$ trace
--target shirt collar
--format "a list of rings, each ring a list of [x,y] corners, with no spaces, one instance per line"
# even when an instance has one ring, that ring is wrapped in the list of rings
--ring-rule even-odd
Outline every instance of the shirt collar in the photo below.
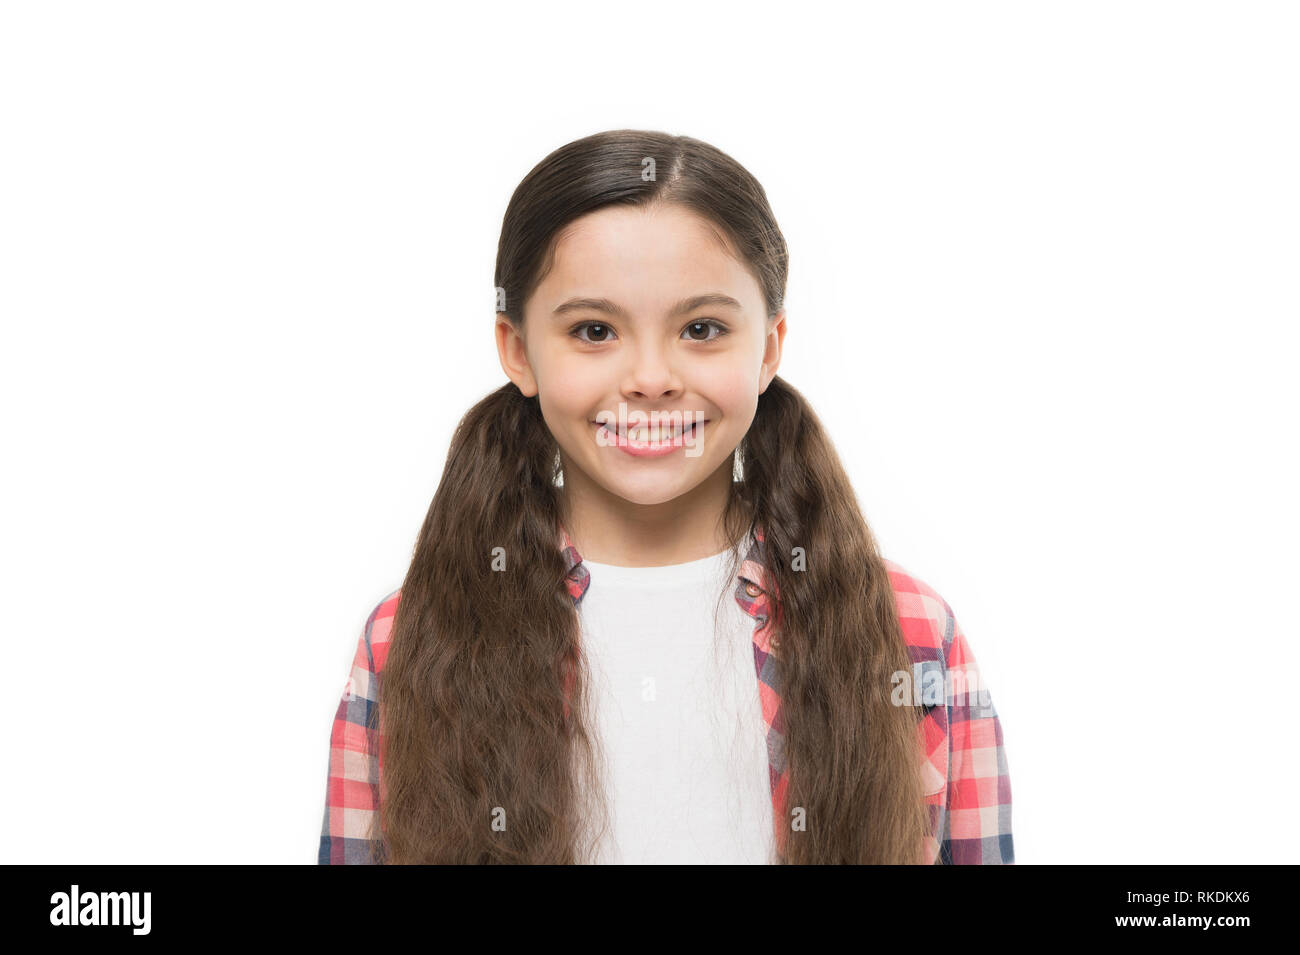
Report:
[[[736,576],[738,586],[743,586],[747,595],[753,599],[772,590],[767,574],[763,555],[764,535],[760,524],[748,538],[741,565]],[[560,530],[560,547],[565,563],[565,570],[568,589],[575,602],[580,601],[590,585],[590,572],[583,564],[583,558],[562,524]]]

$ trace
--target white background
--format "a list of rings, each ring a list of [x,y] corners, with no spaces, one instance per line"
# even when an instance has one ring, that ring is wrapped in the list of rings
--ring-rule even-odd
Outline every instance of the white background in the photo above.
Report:
[[[604,128],[639,127],[693,135],[726,150],[763,181],[791,251],[783,374],[808,397],[832,433],[885,553],[941,592],[962,623],[1001,715],[1013,785],[1016,862],[1291,862],[1299,846],[1287,814],[1296,780],[1291,679],[1296,673],[1295,333],[1300,232],[1298,13],[1285,3],[694,3],[493,5],[223,3],[9,3],[0,9],[0,293],[4,463],[0,571],[7,692],[3,863],[316,862],[331,724],[366,614],[401,582],[459,415],[505,380],[492,339],[493,263],[504,208],[519,179],[554,147]]]

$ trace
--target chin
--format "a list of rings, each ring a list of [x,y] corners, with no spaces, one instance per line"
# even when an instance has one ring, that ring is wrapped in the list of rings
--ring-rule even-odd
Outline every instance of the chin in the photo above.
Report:
[[[668,482],[658,481],[610,482],[604,486],[611,493],[631,503],[644,506],[651,506],[671,501],[689,491],[694,485],[675,481]]]

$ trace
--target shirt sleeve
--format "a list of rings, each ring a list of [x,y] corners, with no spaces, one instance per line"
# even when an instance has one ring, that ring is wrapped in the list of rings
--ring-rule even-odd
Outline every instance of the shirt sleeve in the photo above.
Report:
[[[378,864],[382,862],[382,843],[375,835],[379,805],[379,775],[375,664],[371,637],[377,610],[370,615],[358,644],[351,671],[333,721],[330,745],[326,801],[319,848],[318,864]]]
[[[1011,821],[1011,788],[1001,725],[988,688],[983,684],[973,653],[950,607],[944,602],[951,637],[946,649],[946,668],[952,691],[947,695],[948,721],[951,746],[946,810],[938,861],[944,864],[1014,864],[1014,854]]]

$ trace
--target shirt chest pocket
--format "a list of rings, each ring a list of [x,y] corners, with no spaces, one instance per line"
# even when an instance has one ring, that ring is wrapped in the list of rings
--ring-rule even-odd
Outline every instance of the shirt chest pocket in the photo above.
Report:
[[[947,787],[949,763],[949,733],[943,665],[939,660],[919,661],[912,669],[921,695],[923,717],[918,726],[921,758],[920,767],[923,789],[927,802],[941,804]]]

